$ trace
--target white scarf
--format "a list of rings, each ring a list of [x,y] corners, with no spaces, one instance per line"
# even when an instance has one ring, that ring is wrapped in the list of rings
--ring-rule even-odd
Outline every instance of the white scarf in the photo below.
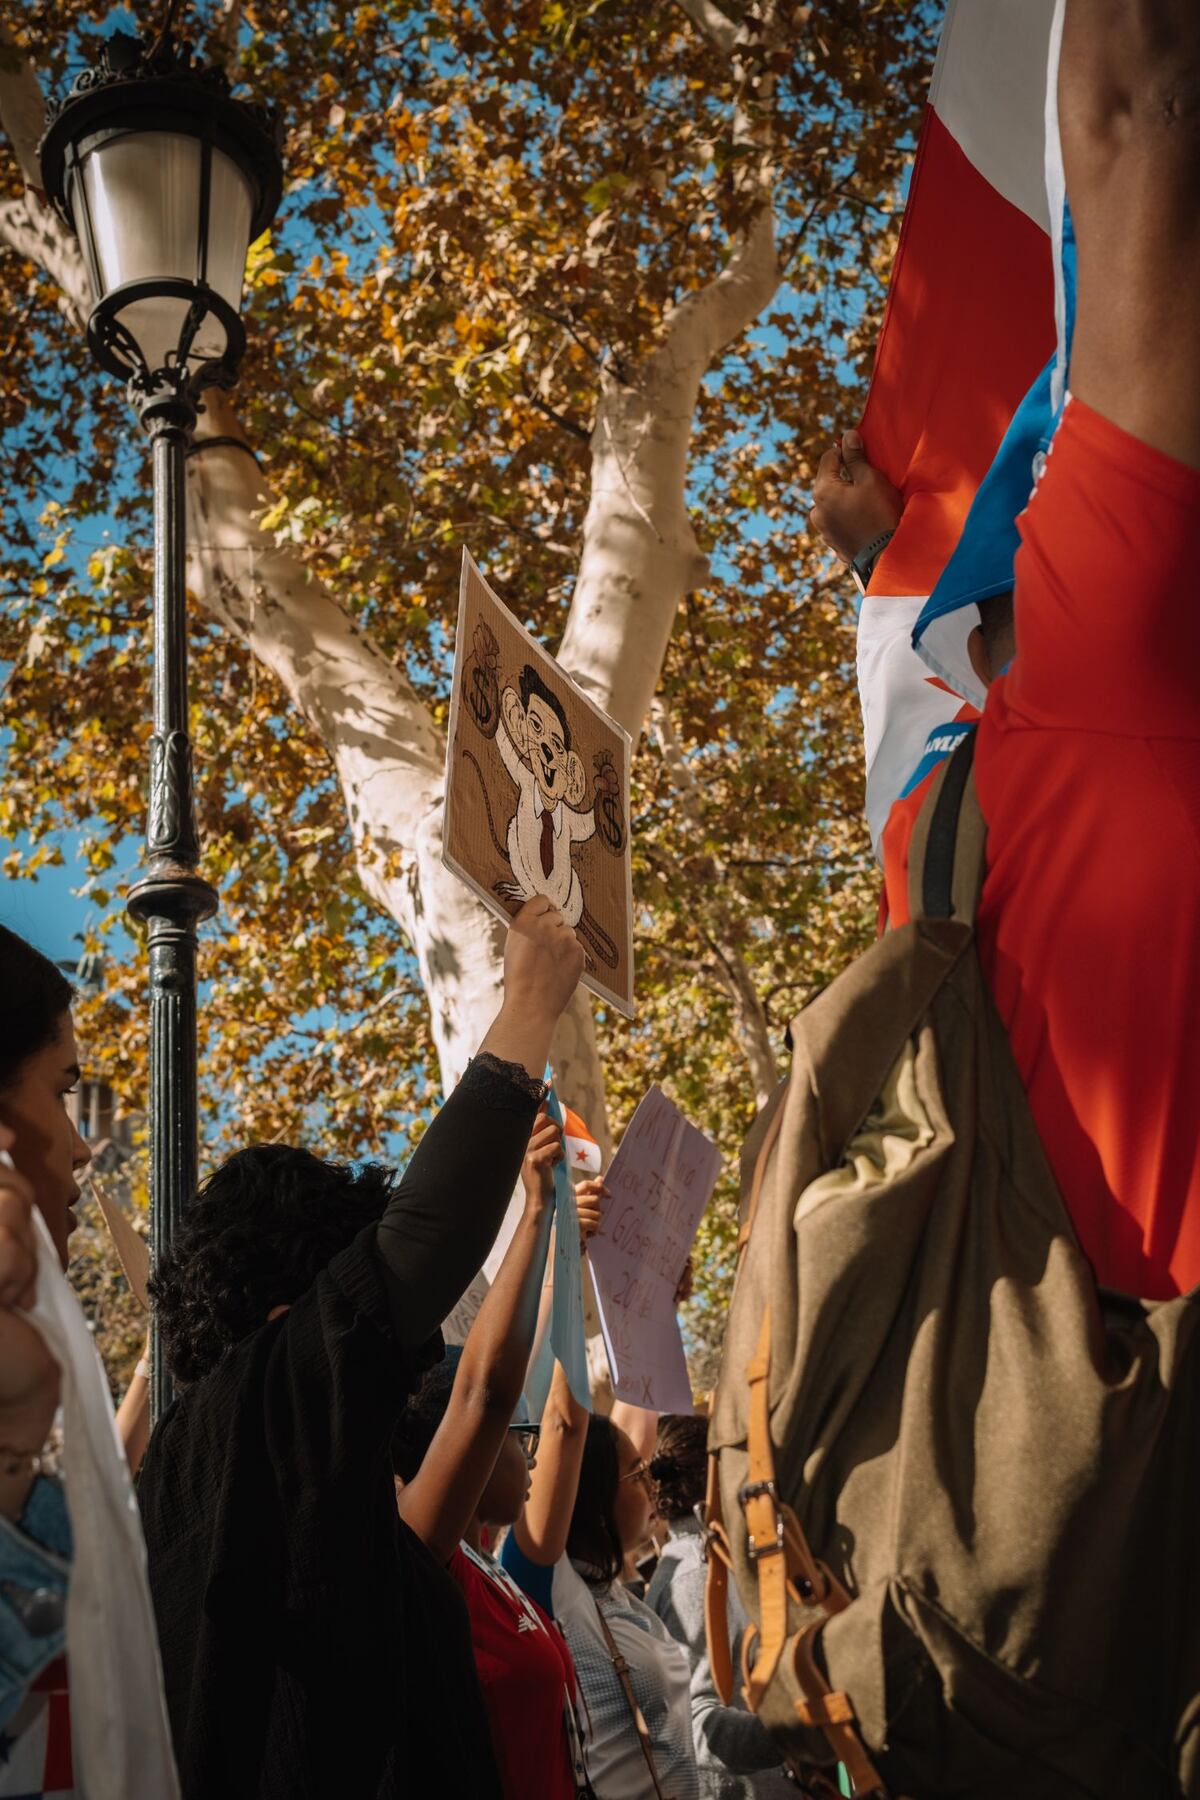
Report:
[[[79,1302],[63,1274],[55,1247],[39,1210],[33,1212],[38,1248],[36,1304],[25,1316],[39,1332],[60,1368],[63,1417],[63,1475],[74,1545],[66,1612],[66,1633],[75,1782],[81,1800],[178,1800],[179,1791],[168,1725],[143,1536],[124,1449],[118,1437],[107,1380]]]

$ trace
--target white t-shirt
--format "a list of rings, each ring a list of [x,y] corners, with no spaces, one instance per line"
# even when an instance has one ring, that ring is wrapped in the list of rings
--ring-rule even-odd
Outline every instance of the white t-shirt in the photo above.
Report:
[[[583,1706],[588,1773],[599,1800],[645,1800],[652,1792],[646,1761],[623,1688],[613,1665],[596,1610],[597,1600],[616,1645],[628,1663],[630,1683],[648,1729],[659,1783],[667,1800],[698,1800],[699,1784],[691,1727],[690,1672],[687,1654],[652,1611],[617,1582],[607,1589],[591,1589],[565,1556],[554,1566],[552,1586],[553,1613],[563,1630],[574,1659]]]

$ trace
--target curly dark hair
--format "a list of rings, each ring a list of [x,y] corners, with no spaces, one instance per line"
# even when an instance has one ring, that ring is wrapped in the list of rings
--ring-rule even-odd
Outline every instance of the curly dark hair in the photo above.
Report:
[[[25,940],[7,928],[0,925],[0,1092],[11,1085],[28,1059],[55,1042],[65,1014],[69,1011],[73,996],[72,986],[58,967]]]
[[[397,1180],[394,1170],[373,1163],[358,1168],[322,1160],[307,1150],[281,1145],[257,1145],[234,1154],[208,1178],[185,1213],[169,1251],[159,1261],[149,1285],[168,1365],[177,1382],[195,1382],[210,1372],[229,1349],[260,1327],[273,1307],[297,1301],[336,1253],[384,1212]]]
[[[620,1576],[624,1562],[624,1554],[615,1520],[615,1510],[620,1470],[615,1429],[607,1416],[593,1414],[589,1419],[576,1498],[567,1539],[567,1554],[584,1566],[585,1579],[594,1585],[606,1586]]]
[[[706,1483],[708,1422],[703,1416],[685,1415],[665,1415],[659,1423],[655,1456],[650,1464],[650,1473],[657,1486],[659,1512],[669,1522],[692,1515],[694,1507],[704,1499]]]
[[[393,1471],[406,1482],[411,1481],[416,1474],[446,1413],[462,1353],[462,1346],[446,1346],[443,1358],[428,1370],[393,1429],[391,1452]]]

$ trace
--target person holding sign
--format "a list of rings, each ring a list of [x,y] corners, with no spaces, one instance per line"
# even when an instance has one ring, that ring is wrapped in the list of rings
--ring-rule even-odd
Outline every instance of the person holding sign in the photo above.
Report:
[[[392,1435],[392,1453],[401,1515],[449,1572],[462,1591],[470,1615],[473,1644],[505,1800],[574,1800],[584,1779],[575,1669],[564,1638],[538,1606],[522,1592],[484,1547],[485,1533],[511,1526],[521,1513],[535,1465],[539,1427],[531,1422],[522,1391],[537,1317],[539,1294],[554,1212],[554,1166],[564,1155],[559,1128],[542,1112],[536,1121],[522,1170],[525,1198],[523,1216],[461,1351],[452,1351],[428,1373]],[[589,1235],[599,1221],[599,1197],[579,1193],[580,1234]]]
[[[232,1791],[262,1800],[330,1792],[349,1800],[409,1795],[413,1768],[438,1756],[438,1794],[449,1800],[499,1800],[501,1790],[462,1594],[446,1569],[398,1514],[388,1448],[398,1418],[442,1347],[438,1327],[487,1256],[520,1170],[539,1105],[552,1033],[581,975],[583,951],[557,909],[539,897],[512,919],[505,948],[503,1004],[474,1061],[423,1137],[398,1184],[388,1170],[342,1168],[281,1144],[243,1151],[210,1177],[153,1277],[152,1290],[172,1371],[188,1385],[154,1429],[139,1490],[184,1800]]]

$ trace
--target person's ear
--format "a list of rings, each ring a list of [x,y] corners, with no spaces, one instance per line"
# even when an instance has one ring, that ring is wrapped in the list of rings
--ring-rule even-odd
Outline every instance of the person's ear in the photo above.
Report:
[[[501,701],[501,709],[504,724],[513,743],[521,755],[528,755],[528,733],[526,711],[522,705],[518,693],[510,687],[504,690]]]
[[[989,687],[992,680],[989,654],[981,627],[977,625],[970,632],[967,645],[969,659],[973,670],[984,688]]]
[[[577,809],[581,806],[587,791],[587,778],[582,759],[574,752],[568,752],[565,763],[567,782],[564,798],[570,807]]]

